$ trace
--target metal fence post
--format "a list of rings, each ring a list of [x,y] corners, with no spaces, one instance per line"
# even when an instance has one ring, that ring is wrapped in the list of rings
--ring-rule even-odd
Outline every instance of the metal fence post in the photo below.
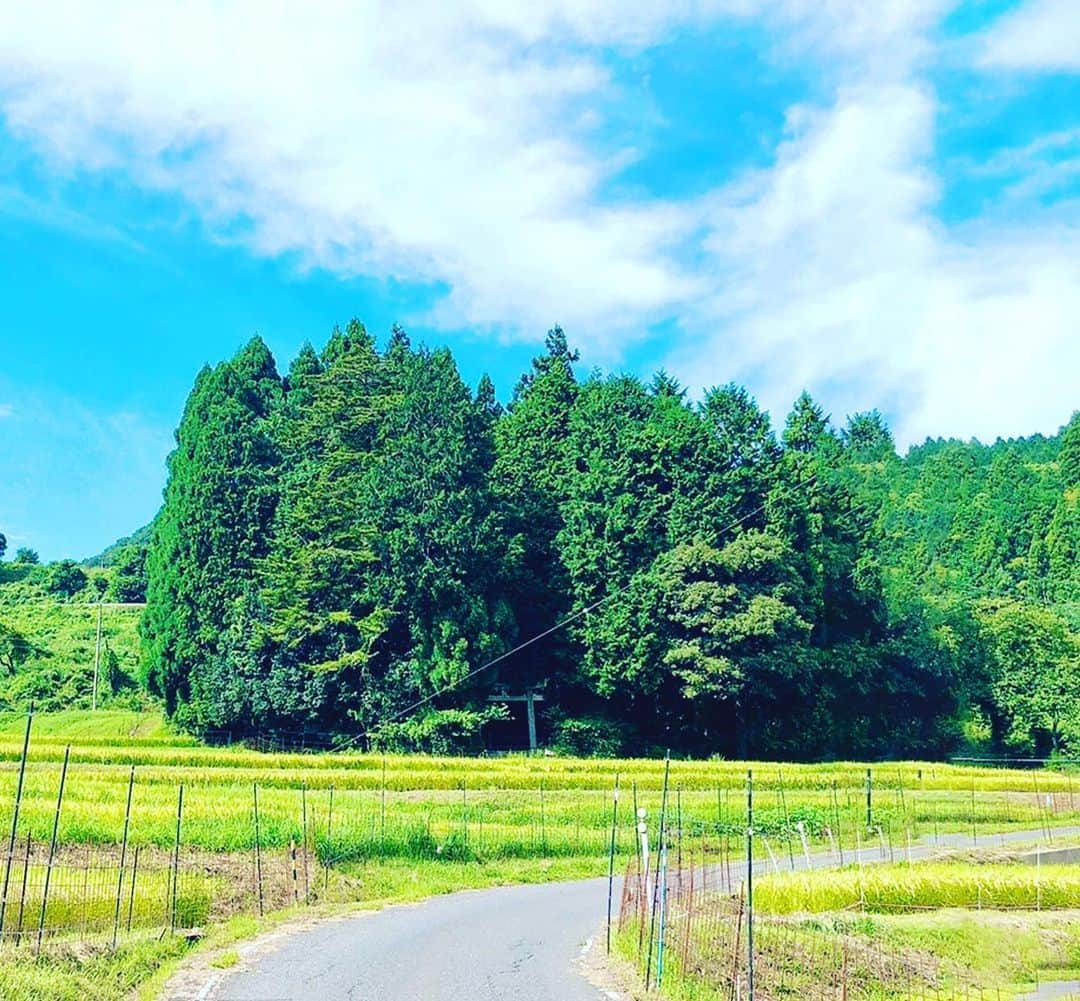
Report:
[[[112,943],[112,950],[116,951],[120,920],[124,878],[131,816],[133,790],[135,775],[135,767],[133,764],[130,771],[125,814],[116,894]]]
[[[606,943],[607,954],[611,953],[611,931],[614,865],[616,849],[617,820],[619,793],[619,776],[616,772],[613,799],[611,835],[610,841],[609,856]]]
[[[21,804],[33,715],[33,709],[32,704],[27,717],[24,740],[18,776],[15,800],[12,817],[12,823],[5,865],[5,871],[2,892],[0,899],[0,941],[3,937],[11,871],[16,844],[17,828]]]
[[[178,889],[179,859],[181,839],[184,787],[181,783],[178,792],[178,798],[175,840],[172,867],[172,895],[170,913],[170,930],[175,932],[177,917]]]
[[[261,917],[264,913],[263,876],[262,874],[260,824],[258,798],[258,786],[254,783],[253,790],[254,824],[256,875],[259,911]]]
[[[311,898],[308,857],[308,820],[306,796],[306,783],[303,783],[301,789],[302,811],[302,833],[304,884],[305,890],[305,903],[310,904]]]
[[[47,864],[38,929],[36,948],[36,953],[40,953],[47,909],[50,884],[58,837],[58,831],[70,753],[70,744],[65,748],[65,754],[61,774],[53,827]]]
[[[330,784],[329,791],[329,798],[327,818],[326,848],[327,856],[324,868],[324,893],[328,892],[328,885],[330,866],[333,860],[332,841],[333,807],[334,797],[334,786]]]
[[[657,911],[659,904],[659,892],[661,873],[660,864],[665,843],[666,833],[666,812],[668,793],[670,769],[670,754],[666,754],[665,759],[665,767],[661,806],[657,847],[658,858],[653,886],[649,932],[646,961],[645,988],[648,992],[652,973],[652,957]]]
[[[21,884],[19,912],[15,940],[17,946],[21,943],[24,919],[28,875],[30,866],[31,851],[32,843],[31,836],[28,834],[26,838],[26,846]]]
[[[748,960],[747,985],[748,1001],[754,1001],[754,981],[753,906],[753,782],[752,770],[748,770],[747,775],[747,954]]]

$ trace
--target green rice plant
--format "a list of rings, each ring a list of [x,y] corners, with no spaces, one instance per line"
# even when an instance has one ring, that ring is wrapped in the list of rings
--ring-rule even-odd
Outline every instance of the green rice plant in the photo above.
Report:
[[[1074,866],[1034,866],[1019,864],[928,863],[871,865],[861,869],[854,867],[830,871],[784,873],[760,878],[755,887],[755,904],[765,913],[783,914],[832,912],[853,909],[883,913],[946,908],[985,909],[1061,909],[1075,907],[1080,900],[1080,869]]]
[[[431,847],[409,833],[424,829],[438,847],[457,831],[475,858],[604,858],[610,838],[611,791],[617,771],[624,791],[616,844],[620,857],[636,851],[628,791],[633,787],[655,837],[664,771],[663,761],[531,757],[465,758],[337,753],[265,753],[241,747],[208,746],[170,732],[158,717],[112,710],[96,714],[71,712],[35,717],[18,832],[46,841],[51,834],[64,747],[71,744],[71,761],[59,832],[61,844],[117,844],[122,836],[129,768],[137,767],[130,843],[169,849],[175,839],[177,786],[185,785],[184,846],[222,853],[250,851],[255,843],[252,786],[259,785],[261,846],[272,849],[327,837],[329,851],[366,859],[424,857]],[[1071,776],[1058,772],[1014,772],[912,762],[875,766],[841,762],[815,765],[754,764],[758,850],[764,857],[764,838],[778,854],[801,853],[800,823],[812,850],[889,842],[901,853],[907,840],[1012,829],[1037,831],[1047,825],[1080,822],[1080,799],[1073,794]],[[745,831],[746,762],[674,761],[671,766],[670,824],[679,825],[685,839],[705,847],[737,850]],[[0,719],[0,830],[10,821],[26,717]],[[865,826],[866,767],[873,767],[873,830]],[[306,787],[307,826],[302,817],[301,787]]]

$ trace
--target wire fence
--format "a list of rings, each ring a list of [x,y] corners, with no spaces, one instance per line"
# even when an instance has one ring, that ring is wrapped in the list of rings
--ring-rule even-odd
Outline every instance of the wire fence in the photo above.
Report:
[[[152,930],[188,934],[234,914],[258,914],[335,899],[353,899],[364,891],[354,863],[372,860],[459,861],[606,857],[613,876],[616,857],[642,861],[639,825],[672,852],[671,874],[658,882],[672,907],[658,912],[684,950],[674,961],[684,964],[709,951],[698,940],[710,927],[718,937],[711,965],[727,936],[740,934],[729,913],[744,878],[834,855],[839,865],[875,854],[880,860],[910,858],[914,838],[955,846],[958,826],[970,832],[970,845],[988,845],[982,825],[1025,826],[1048,843],[1061,817],[1076,819],[1071,777],[1049,790],[1034,773],[1022,786],[991,792],[924,789],[921,769],[906,776],[892,767],[882,776],[848,770],[846,787],[824,774],[793,803],[780,768],[768,776],[768,796],[753,815],[735,788],[673,790],[669,802],[666,770],[659,820],[639,818],[638,788],[631,786],[632,811],[621,810],[610,789],[548,789],[542,776],[532,788],[447,788],[416,790],[389,788],[386,758],[358,762],[353,773],[369,784],[363,788],[309,787],[302,779],[318,772],[259,770],[247,760],[232,770],[260,781],[220,787],[187,768],[179,785],[168,761],[142,769],[93,757],[69,768],[70,748],[60,760],[48,742],[26,782],[32,719],[28,719],[8,821],[0,833],[0,947],[40,950],[59,939],[115,947],[123,937]],[[633,920],[642,928],[644,900],[634,889],[651,873],[647,866],[625,880],[618,928]],[[748,871],[741,850],[747,829],[754,830],[753,862]],[[663,965],[654,928],[647,939],[655,964]],[[738,985],[739,968],[732,964],[730,985]],[[95,807],[108,800],[107,816]]]
[[[651,864],[647,856],[631,857],[626,868],[614,933],[620,951],[631,958],[648,992],[676,982],[682,988],[678,996],[725,999],[798,997],[803,1001],[892,998],[913,1001],[1001,1001],[1002,986],[982,984],[959,963],[922,953],[887,948],[881,940],[860,932],[857,903],[850,917],[764,914],[754,911],[747,872],[762,874],[772,869],[772,859],[748,868],[713,848],[688,850],[678,864],[668,866],[665,848]],[[1076,997],[1063,991],[1056,998]]]
[[[7,892],[1,900],[4,921],[0,927],[0,944],[40,950],[52,940],[109,945],[112,949],[128,934],[150,930],[190,933],[236,914],[260,914],[290,906],[315,903],[324,895],[324,869],[315,858],[310,845],[293,844],[284,849],[260,850],[247,857],[240,853],[218,854],[187,848],[181,843],[171,851],[139,844],[125,852],[121,845],[65,845],[57,848],[28,836],[18,838],[13,852],[4,854],[3,869]]]

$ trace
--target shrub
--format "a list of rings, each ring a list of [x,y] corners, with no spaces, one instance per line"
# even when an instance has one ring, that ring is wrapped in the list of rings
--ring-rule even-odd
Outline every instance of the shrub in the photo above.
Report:
[[[433,710],[399,723],[384,724],[372,736],[372,750],[396,753],[418,752],[439,755],[460,753],[478,744],[483,726],[489,722],[508,718],[505,706],[493,705],[482,710],[462,709]]]
[[[624,743],[624,732],[619,724],[598,716],[586,716],[574,718],[563,718],[555,724],[553,734],[553,748],[561,753],[579,757],[614,757],[619,755]]]
[[[53,563],[48,567],[45,582],[47,589],[52,593],[70,598],[77,594],[86,587],[88,580],[86,573],[74,560],[67,559]]]

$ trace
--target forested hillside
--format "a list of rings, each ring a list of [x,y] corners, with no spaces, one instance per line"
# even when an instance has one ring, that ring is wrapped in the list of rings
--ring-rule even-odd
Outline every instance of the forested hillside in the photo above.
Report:
[[[489,693],[543,686],[542,737],[581,752],[647,752],[666,747],[689,753],[785,757],[937,755],[963,748],[1014,753],[1080,752],[1080,419],[1056,436],[983,444],[931,440],[900,457],[878,412],[849,415],[838,427],[806,393],[776,428],[743,387],[726,384],[693,402],[672,377],[583,376],[561,330],[555,329],[503,408],[489,379],[470,390],[448,351],[416,348],[398,327],[381,348],[355,320],[318,351],[306,345],[284,374],[258,338],[229,361],[200,371],[179,425],[162,509],[152,525],[102,554],[107,601],[149,601],[142,619],[142,681],[180,725],[197,733],[317,730],[373,746],[443,750],[524,741],[523,722],[507,723]],[[70,561],[30,570],[23,590],[96,593]],[[44,687],[9,656],[8,703]],[[20,601],[9,585],[0,620]]]
[[[576,356],[557,327],[503,409],[489,380],[470,391],[449,352],[414,347],[399,328],[382,349],[355,320],[319,352],[305,346],[283,376],[261,340],[199,374],[177,432],[164,505],[150,534],[144,680],[182,725],[199,731],[313,728],[400,747],[476,746],[496,709],[485,701],[492,689],[546,683],[545,722],[553,740],[585,748],[643,750],[664,745],[698,753],[816,756],[944,753],[966,740],[1046,751],[1080,736],[1074,689],[1080,435],[983,445],[930,441],[901,460],[878,413],[853,415],[838,429],[805,393],[776,430],[744,388],[723,385],[693,403],[671,377],[580,376]],[[569,624],[481,672],[477,669],[568,618]]]
[[[24,709],[32,703],[42,711],[92,707],[95,660],[99,669],[98,704],[137,707],[149,701],[138,685],[140,656],[138,631],[141,609],[125,591],[127,580],[115,572],[85,568],[67,559],[45,566],[36,564],[27,550],[18,560],[0,565],[0,711]],[[101,642],[99,647],[97,629],[100,597]]]

